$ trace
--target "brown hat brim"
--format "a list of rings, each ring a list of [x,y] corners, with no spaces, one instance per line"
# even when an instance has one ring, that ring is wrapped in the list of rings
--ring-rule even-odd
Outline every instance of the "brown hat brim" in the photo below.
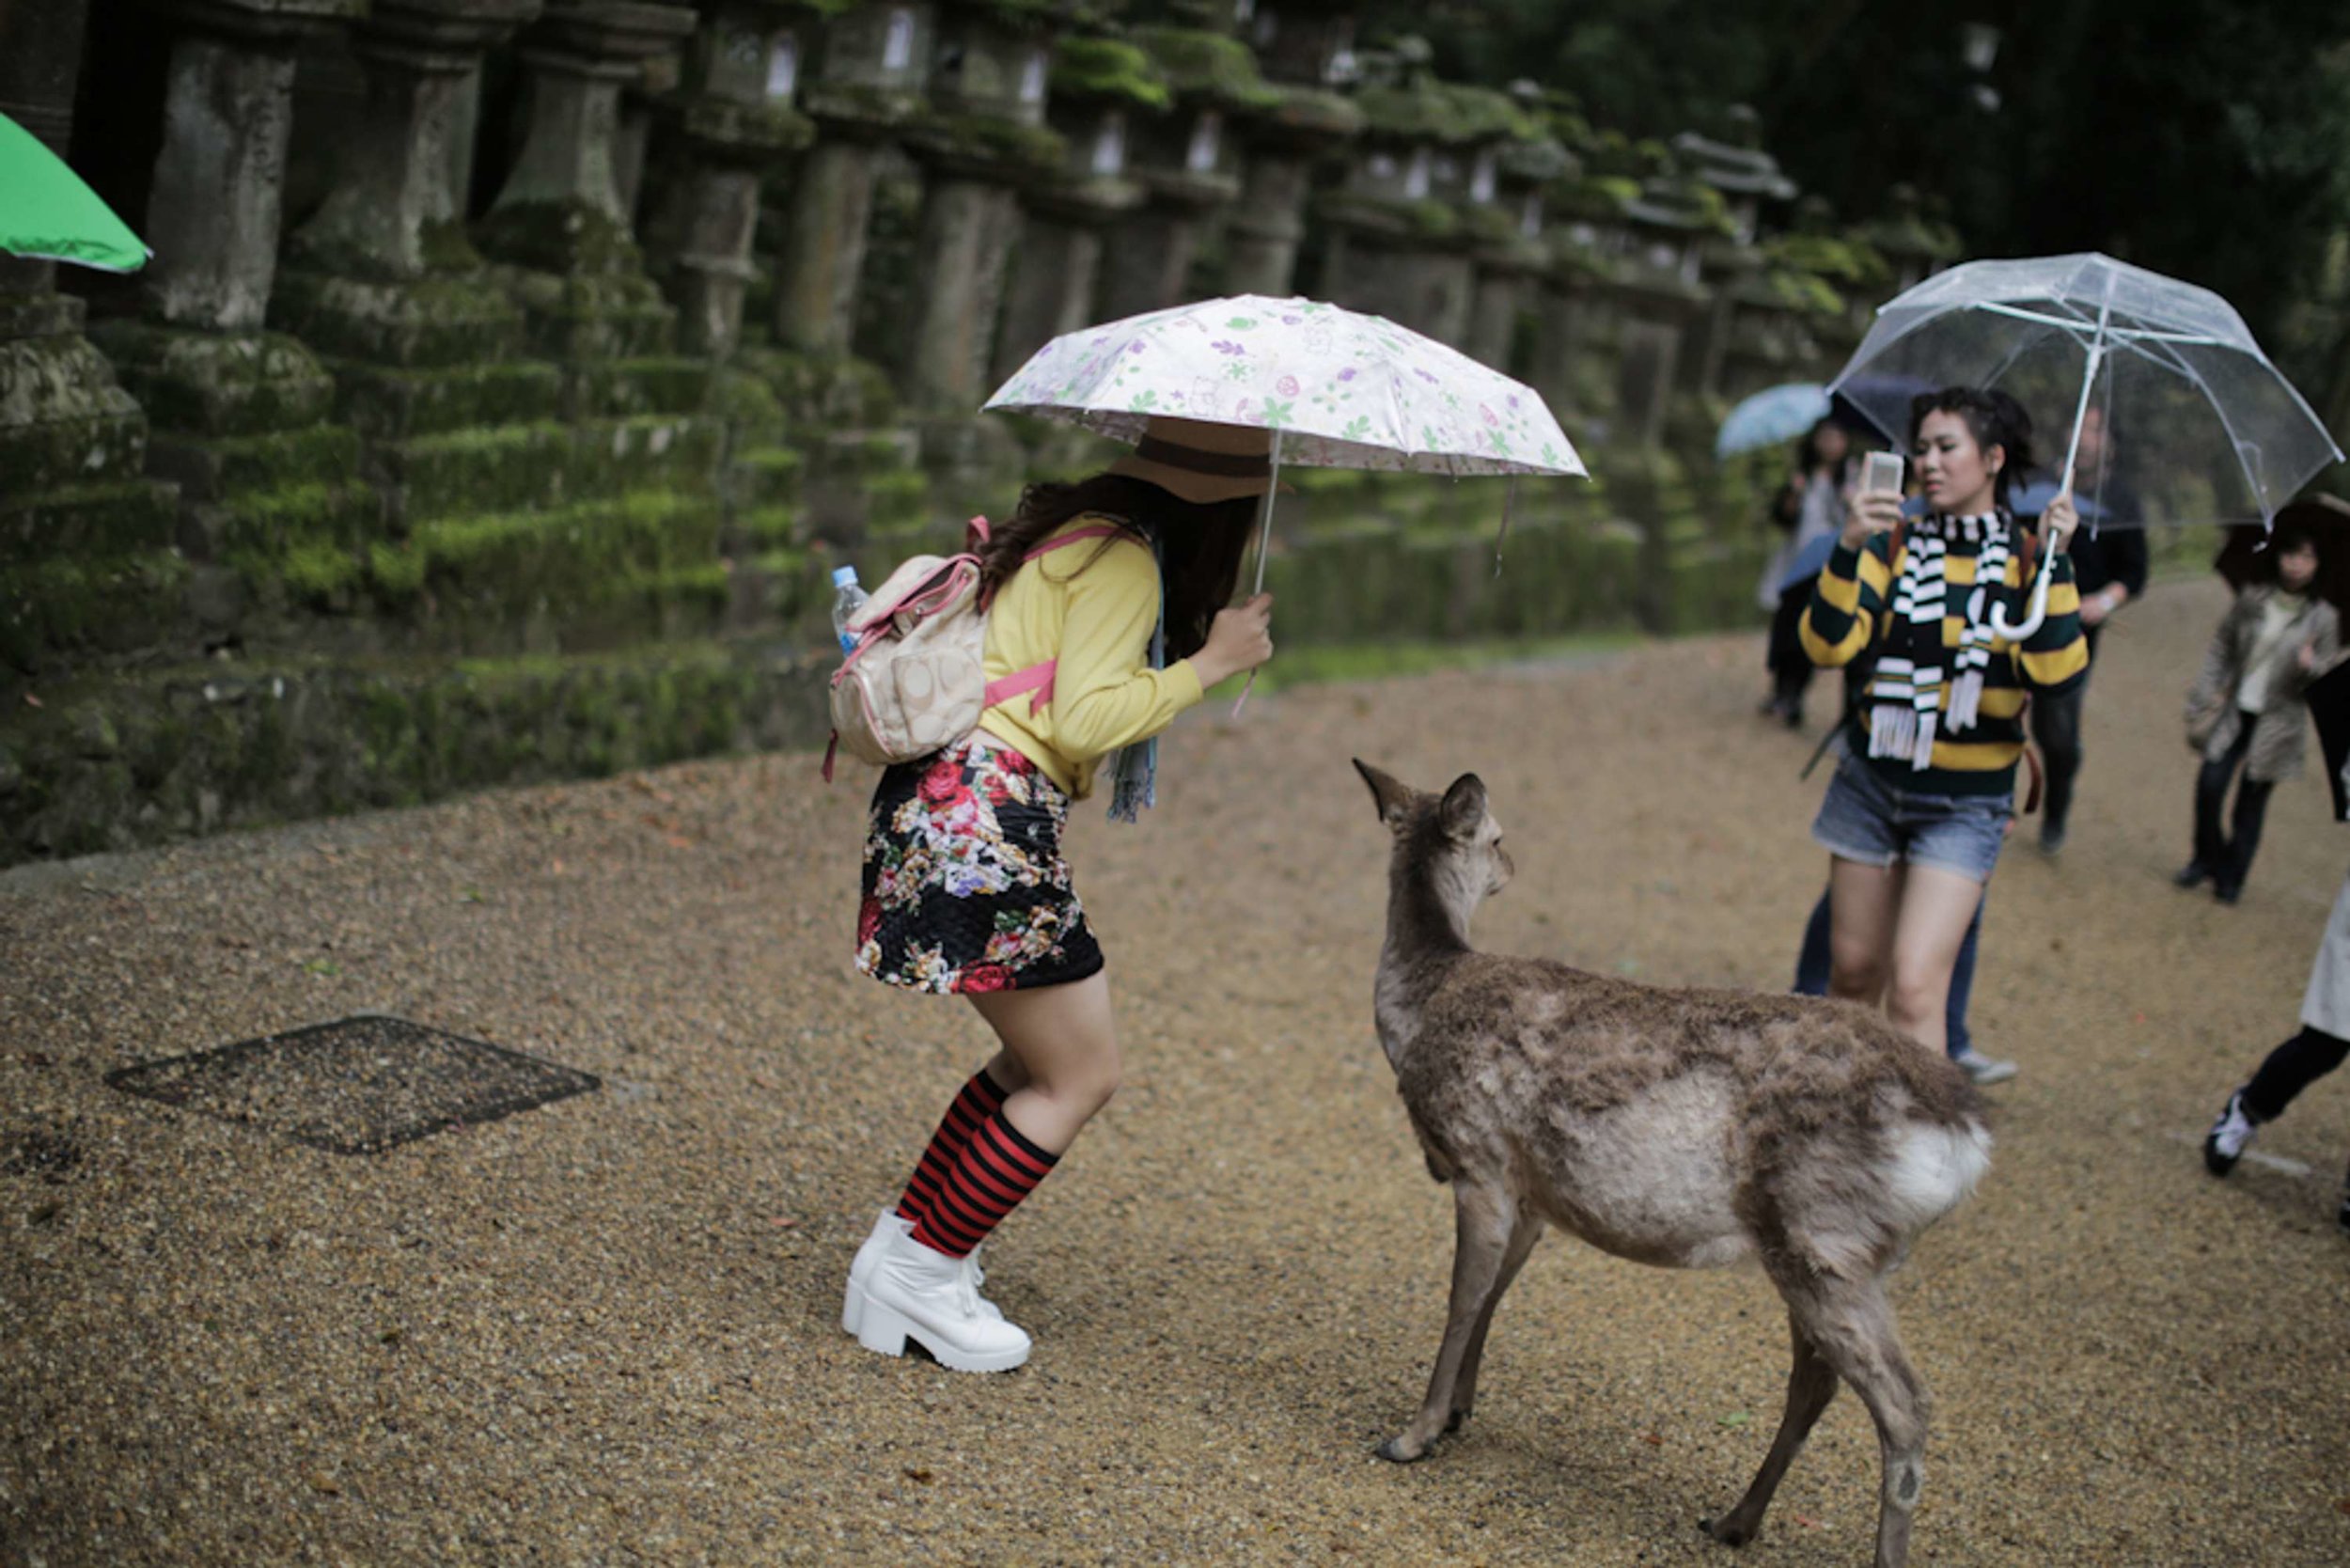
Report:
[[[1206,505],[1242,498],[1262,497],[1270,482],[1270,475],[1225,476],[1207,474],[1131,454],[1114,461],[1106,471],[1111,474],[1133,478],[1156,485],[1188,503]],[[1291,488],[1285,485],[1279,488],[1286,494]]]

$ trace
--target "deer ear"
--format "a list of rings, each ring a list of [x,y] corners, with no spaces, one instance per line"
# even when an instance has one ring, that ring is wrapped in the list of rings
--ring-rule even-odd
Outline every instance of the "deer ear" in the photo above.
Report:
[[[1382,820],[1393,826],[1401,823],[1407,814],[1415,792],[1381,770],[1355,759],[1352,763],[1370,787]]]
[[[1488,792],[1481,780],[1474,773],[1462,775],[1449,789],[1440,807],[1440,821],[1449,836],[1465,842],[1472,839],[1488,811]]]

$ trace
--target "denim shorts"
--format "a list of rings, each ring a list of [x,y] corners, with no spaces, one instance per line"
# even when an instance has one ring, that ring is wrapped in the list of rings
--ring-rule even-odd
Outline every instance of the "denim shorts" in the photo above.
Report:
[[[1810,831],[1816,842],[1839,857],[1880,869],[1900,862],[1950,872],[1987,885],[2004,842],[2006,823],[2013,815],[2013,794],[1945,795],[1905,791],[1889,782],[1868,761],[1843,755]]]

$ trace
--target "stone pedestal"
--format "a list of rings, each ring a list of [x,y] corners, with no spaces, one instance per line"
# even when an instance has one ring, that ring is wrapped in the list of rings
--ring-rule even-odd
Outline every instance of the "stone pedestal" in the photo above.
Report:
[[[83,332],[83,302],[55,291],[54,265],[0,256],[0,776],[10,773],[8,728],[24,708],[13,695],[24,677],[107,652],[174,648],[184,623],[188,568],[174,547],[176,497],[173,488],[144,477],[148,419]],[[62,155],[66,152],[85,19],[82,0],[0,9],[0,109]]]
[[[1281,96],[1261,81],[1252,54],[1240,40],[1204,30],[1163,26],[1140,29],[1136,41],[1159,63],[1174,91],[1174,102],[1165,113],[1136,117],[1132,169],[1147,195],[1147,203],[1110,230],[1099,306],[1100,318],[1113,320],[1171,306],[1195,296],[1191,274],[1202,240],[1219,213],[1230,208],[1241,195],[1241,127],[1247,118],[1277,105]]]
[[[554,422],[561,388],[553,367],[524,358],[524,315],[490,276],[465,232],[456,145],[474,117],[472,85],[483,53],[538,13],[540,0],[376,0],[352,40],[365,81],[364,108],[335,151],[335,184],[325,203],[290,240],[271,306],[271,320],[322,355],[337,383],[339,408],[366,439],[368,469],[384,492],[392,535],[463,510],[544,504],[564,493],[570,453],[566,434]]]
[[[98,336],[155,421],[149,467],[181,487],[183,548],[218,575],[212,588],[242,602],[267,603],[291,560],[308,555],[352,557],[369,536],[379,509],[374,493],[358,478],[359,441],[350,428],[331,421],[336,387],[327,371],[297,338],[262,330],[276,274],[294,50],[302,36],[360,12],[362,0],[205,0],[166,8],[180,33],[174,44],[162,146],[152,185],[149,237],[158,255],[143,277],[144,320],[108,323]]]
[[[815,125],[792,106],[804,44],[799,29],[810,15],[796,7],[761,0],[704,0],[705,22],[692,41],[681,87],[657,102],[653,164],[657,185],[646,231],[651,269],[680,313],[681,346],[688,353],[722,359],[731,354],[740,340],[745,292],[758,273],[751,260],[763,175],[813,139]]]
[[[923,167],[926,186],[916,242],[908,328],[895,357],[901,386],[914,411],[937,417],[968,418],[985,399],[1009,263],[1020,231],[1022,196],[1047,187],[1068,153],[1064,138],[1044,124],[1047,38],[1006,24],[993,8],[966,2],[948,10],[945,22],[954,71],[932,79],[929,110],[909,135],[908,148]]]
[[[786,350],[823,357],[846,356],[852,349],[875,186],[890,155],[889,144],[918,109],[934,28],[931,6],[927,4],[858,5],[825,25],[816,76],[801,89],[800,106],[817,124],[817,142],[804,157],[779,216],[773,325],[776,343]]]

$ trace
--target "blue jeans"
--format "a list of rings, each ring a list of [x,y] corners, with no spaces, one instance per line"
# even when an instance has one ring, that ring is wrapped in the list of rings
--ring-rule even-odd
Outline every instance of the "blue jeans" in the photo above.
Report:
[[[1962,1056],[1972,1048],[1966,1017],[1986,896],[1979,904],[1955,959],[1946,1008],[1947,1051],[1952,1058]],[[1794,991],[1799,995],[1821,996],[1828,996],[1831,965],[1830,940],[1830,896],[1825,888],[1807,924],[1797,965]]]

